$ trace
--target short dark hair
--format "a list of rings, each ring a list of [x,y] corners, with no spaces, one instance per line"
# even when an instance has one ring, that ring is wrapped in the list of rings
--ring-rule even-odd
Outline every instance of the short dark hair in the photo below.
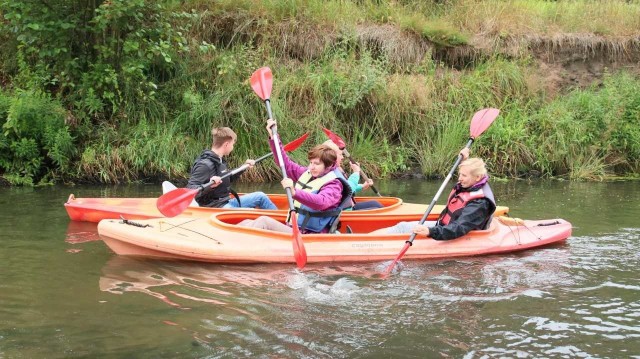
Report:
[[[337,158],[337,154],[333,149],[326,145],[321,144],[316,146],[309,150],[308,155],[309,160],[318,158],[327,168],[334,166],[336,162]]]

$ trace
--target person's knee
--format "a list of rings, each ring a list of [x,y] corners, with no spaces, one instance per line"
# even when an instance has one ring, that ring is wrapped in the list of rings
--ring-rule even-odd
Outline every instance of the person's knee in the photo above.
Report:
[[[221,208],[237,208],[239,204],[238,205],[238,201],[234,198],[232,199],[231,199]]]
[[[254,227],[257,228],[264,229],[268,228],[268,223],[269,217],[265,216],[259,216],[254,222]]]
[[[402,221],[393,226],[389,228],[387,232],[390,234],[404,233],[408,233],[412,231],[411,224],[413,222]]]
[[[259,191],[257,192],[255,192],[255,193],[257,200],[257,204],[260,208],[265,209],[278,209],[275,205],[268,196],[268,195],[263,192]]]

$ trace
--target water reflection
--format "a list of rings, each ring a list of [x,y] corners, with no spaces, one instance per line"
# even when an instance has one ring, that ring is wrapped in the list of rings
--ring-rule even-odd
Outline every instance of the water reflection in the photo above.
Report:
[[[570,272],[568,245],[510,255],[436,261],[406,262],[404,270],[384,281],[376,279],[374,275],[387,266],[382,263],[311,266],[302,272],[287,265],[228,266],[209,264],[141,260],[115,256],[103,267],[99,290],[119,295],[143,294],[159,300],[166,305],[198,313],[192,316],[177,315],[169,321],[192,330],[194,339],[204,346],[228,351],[237,355],[244,355],[248,352],[276,352],[285,356],[352,356],[364,348],[376,347],[378,354],[409,355],[418,348],[425,353],[459,355],[477,350],[479,343],[474,343],[516,324],[530,326],[530,318],[503,316],[504,312],[510,312],[515,303],[553,302],[557,287],[571,287],[576,284]],[[410,351],[404,352],[404,340],[415,340]],[[510,334],[502,343],[510,343],[523,335]],[[487,347],[482,353],[492,353]]]
[[[69,221],[66,232],[65,242],[72,244],[77,244],[94,241],[100,240],[97,229],[97,224],[95,223],[74,221]]]
[[[160,299],[167,304],[189,310],[189,303],[198,302],[214,304],[226,304],[231,293],[220,288],[236,284],[247,287],[264,286],[280,282],[286,271],[277,269],[265,271],[252,267],[230,267],[217,265],[186,262],[158,261],[117,256],[113,256],[103,268],[100,280],[100,290],[116,294],[121,294],[134,292],[146,294]]]
[[[514,216],[525,218],[567,218],[577,229],[565,245],[507,255],[434,261],[403,261],[404,268],[383,281],[376,277],[389,263],[311,265],[302,272],[288,265],[231,266],[182,262],[163,262],[117,257],[99,240],[93,224],[70,223],[61,205],[71,192],[70,188],[0,189],[0,198],[7,206],[0,206],[0,234],[5,250],[0,252],[2,266],[0,285],[0,357],[284,357],[291,358],[396,357],[422,358],[427,357],[483,358],[488,357],[637,357],[640,352],[640,285],[637,272],[640,262],[639,183],[512,182],[493,186],[501,203],[510,207]],[[394,193],[411,202],[428,202],[440,183],[403,181],[403,187],[379,181],[382,193]],[[133,197],[150,196],[158,186],[80,187],[71,190],[80,197],[105,196]]]

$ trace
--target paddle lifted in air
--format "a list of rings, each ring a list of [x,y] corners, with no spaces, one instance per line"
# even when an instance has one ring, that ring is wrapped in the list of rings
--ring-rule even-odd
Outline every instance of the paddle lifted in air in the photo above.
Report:
[[[332,142],[336,144],[341,151],[345,158],[352,164],[357,164],[357,162],[351,157],[350,153],[346,150],[346,145],[342,138],[335,133],[326,128],[323,128],[323,132],[327,135]],[[368,177],[361,169],[360,175],[365,182],[370,182]],[[380,197],[382,196],[378,190],[374,185],[371,185],[371,189]]]
[[[493,122],[498,117],[500,110],[493,108],[488,108],[476,112],[472,118],[470,128],[470,137],[465,147],[466,148],[470,148],[476,138],[482,134]],[[418,224],[422,226],[426,220],[428,215],[433,208],[456,169],[459,166],[463,156],[460,154],[439,189]],[[413,232],[398,255],[386,269],[384,275],[387,276],[393,269],[396,264],[402,257],[413,243],[416,236],[416,232]]]
[[[268,67],[262,67],[254,72],[250,79],[251,86],[254,92],[264,101],[269,120],[273,118],[270,102],[270,98],[273,82],[272,70]],[[293,252],[298,268],[302,268],[306,265],[307,259],[306,250],[297,223],[297,215],[292,197],[290,188],[286,189],[289,207],[289,216],[293,230],[292,235]],[[271,127],[276,155],[281,171],[283,179],[288,179],[283,160],[280,150],[280,140],[277,131],[277,126]]]

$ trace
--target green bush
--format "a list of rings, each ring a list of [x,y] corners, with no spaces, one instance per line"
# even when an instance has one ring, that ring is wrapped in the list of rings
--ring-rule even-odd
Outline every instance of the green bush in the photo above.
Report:
[[[66,112],[58,101],[52,100],[46,95],[37,92],[17,91],[9,100],[9,106],[6,110],[6,119],[2,126],[2,137],[0,141],[0,164],[10,182],[17,184],[34,184],[46,176],[67,175],[77,148],[74,139],[65,121]]]
[[[612,174],[628,174],[640,170],[640,81],[631,75],[610,74],[597,86],[584,89],[562,89],[556,98],[544,93],[543,76],[527,54],[526,41],[514,35],[527,31],[540,35],[547,32],[528,28],[527,15],[565,7],[580,30],[590,28],[580,9],[600,10],[602,4],[579,3],[570,6],[553,2],[395,1],[260,1],[241,0],[162,2],[143,0],[80,1],[52,0],[45,6],[30,1],[0,0],[0,86],[0,172],[14,184],[31,184],[65,177],[100,182],[136,181],[149,178],[186,177],[193,159],[210,144],[211,126],[230,126],[238,135],[238,144],[230,159],[231,167],[267,152],[264,105],[251,91],[248,78],[257,67],[271,66],[275,77],[271,103],[285,143],[308,131],[313,134],[306,147],[325,140],[321,126],[343,135],[350,152],[374,178],[418,168],[427,176],[442,176],[467,138],[470,117],[486,106],[501,108],[501,115],[473,147],[474,154],[487,159],[492,173],[502,176],[559,176],[575,179],[600,179]],[[612,32],[624,34],[637,27],[637,9],[617,0],[609,9],[631,9],[621,18],[629,20]],[[260,180],[277,178],[278,171],[269,160],[243,179]],[[445,55],[444,46],[460,59],[455,66]],[[304,148],[291,155],[297,160],[306,161]],[[494,15],[497,4],[510,10]],[[612,26],[618,19],[605,17],[601,19]],[[544,23],[552,26],[562,19],[546,19]],[[400,41],[408,36],[415,41]]]
[[[105,112],[109,114],[115,113],[127,102],[144,102],[154,97],[159,84],[166,80],[173,68],[174,56],[189,50],[186,36],[193,14],[177,11],[161,2],[140,0],[80,1],[72,2],[65,0],[48,1],[46,7],[38,3],[11,0],[0,2],[0,10],[7,22],[6,27],[12,29],[18,42],[18,54],[22,59],[17,80],[25,79],[19,86],[61,94],[67,103],[72,103],[77,109],[92,115]]]

